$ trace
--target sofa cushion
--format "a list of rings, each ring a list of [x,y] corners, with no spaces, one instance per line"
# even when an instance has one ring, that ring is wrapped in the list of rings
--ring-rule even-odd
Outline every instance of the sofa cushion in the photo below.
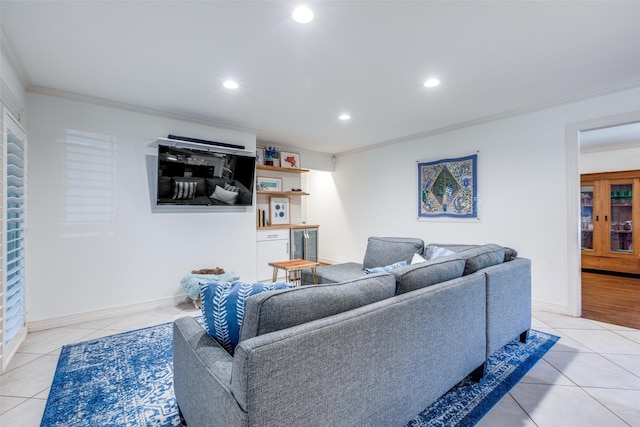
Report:
[[[351,262],[344,263],[329,265],[317,266],[316,271],[317,279],[319,284],[340,283],[362,277],[363,272],[363,268],[362,264]],[[302,285],[315,285],[312,273],[310,269],[306,269],[302,271]]]
[[[363,277],[344,283],[307,286],[255,295],[247,299],[245,320],[240,335],[240,341],[275,331],[287,328],[347,311],[385,299],[393,296],[395,292],[395,281],[394,276],[387,274],[377,274]]]
[[[173,194],[172,192],[173,182],[173,178],[166,176],[160,176],[158,179],[158,186],[157,190],[158,198],[171,198]]]
[[[461,277],[465,268],[465,261],[456,255],[449,255],[395,269],[391,272],[395,276],[396,282],[396,294],[401,294],[456,278]]]
[[[480,246],[460,251],[455,254],[465,260],[464,275],[469,274],[487,267],[503,263],[505,258],[504,249],[502,246],[495,244],[489,244]]]
[[[237,281],[231,283],[227,282],[216,282],[200,283],[200,290],[202,310],[207,332],[223,346],[232,355],[239,341],[240,331],[244,319],[246,299],[250,296],[273,290],[292,288],[293,284],[283,282],[275,283],[245,283]]]
[[[393,270],[399,267],[407,265],[407,261],[400,261],[390,265],[379,267],[365,268],[364,270],[364,274],[385,273],[391,272]]]
[[[391,237],[369,237],[363,263],[363,268],[370,268],[389,265],[399,261],[410,261],[415,253],[422,255],[424,248],[424,240],[415,238]]]

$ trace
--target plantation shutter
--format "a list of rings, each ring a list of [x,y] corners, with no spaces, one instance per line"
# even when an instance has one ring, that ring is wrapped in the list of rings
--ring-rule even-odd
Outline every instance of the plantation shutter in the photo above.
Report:
[[[4,221],[3,288],[3,325],[2,368],[6,367],[10,359],[26,336],[26,330],[24,288],[24,259],[26,183],[25,174],[26,164],[25,135],[21,128],[9,114],[5,113],[4,118],[4,195],[3,199]]]

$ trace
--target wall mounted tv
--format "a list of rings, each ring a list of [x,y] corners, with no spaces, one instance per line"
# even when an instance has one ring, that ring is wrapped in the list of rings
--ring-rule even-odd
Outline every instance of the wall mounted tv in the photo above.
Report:
[[[174,141],[161,138],[158,142],[158,155],[157,206],[252,206],[255,170],[255,155],[251,152],[212,145],[186,144],[181,141]]]

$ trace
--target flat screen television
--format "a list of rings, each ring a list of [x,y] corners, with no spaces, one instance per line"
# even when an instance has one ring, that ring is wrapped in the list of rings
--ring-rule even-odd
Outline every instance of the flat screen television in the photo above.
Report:
[[[255,166],[255,155],[248,151],[216,146],[198,145],[194,147],[179,142],[165,144],[161,142],[158,146],[158,155],[157,206],[253,206]]]

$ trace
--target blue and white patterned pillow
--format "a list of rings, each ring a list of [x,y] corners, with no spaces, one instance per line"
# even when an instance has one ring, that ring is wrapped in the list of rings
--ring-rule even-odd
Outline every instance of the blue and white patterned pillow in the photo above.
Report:
[[[434,246],[433,249],[430,259],[432,260],[441,257],[446,256],[453,255],[456,253],[448,249],[437,246]]]
[[[382,267],[377,267],[365,268],[364,270],[364,274],[369,274],[385,272],[389,272],[396,268],[407,265],[407,261],[401,261],[393,264]]]
[[[247,283],[236,281],[231,283],[227,282],[220,283],[216,282],[200,283],[200,290],[202,311],[207,332],[215,339],[232,355],[239,341],[240,331],[244,317],[245,301],[247,297],[266,291],[291,288],[296,286],[287,282],[269,283]]]

